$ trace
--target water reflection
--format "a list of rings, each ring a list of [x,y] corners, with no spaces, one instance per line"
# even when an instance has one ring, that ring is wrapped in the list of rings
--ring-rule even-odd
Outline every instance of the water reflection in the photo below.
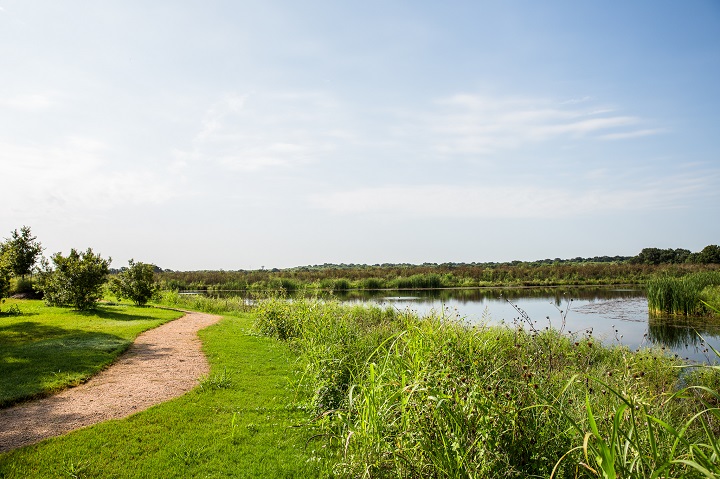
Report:
[[[676,318],[670,319],[651,315],[648,321],[648,336],[653,343],[664,345],[682,355],[687,353],[695,358],[704,358],[706,362],[712,362],[717,359],[714,352],[708,346],[712,345],[717,349],[716,341],[720,333],[720,327],[716,324],[709,324],[701,319],[688,319]]]

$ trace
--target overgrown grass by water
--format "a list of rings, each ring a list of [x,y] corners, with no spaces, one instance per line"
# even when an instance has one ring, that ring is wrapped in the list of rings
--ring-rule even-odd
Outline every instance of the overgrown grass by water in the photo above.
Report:
[[[178,309],[204,312],[214,314],[240,314],[249,312],[253,309],[252,304],[242,297],[238,296],[233,296],[221,298],[216,298],[207,296],[200,294],[182,294],[177,291],[163,291],[159,299],[155,304]]]
[[[471,327],[441,313],[422,318],[408,312],[387,309],[343,306],[331,301],[269,299],[259,304],[257,330],[287,342],[301,354],[305,368],[303,385],[312,391],[312,405],[318,413],[316,447],[327,446],[336,474],[343,477],[610,477],[714,477],[720,473],[718,462],[720,419],[717,369],[703,368],[680,379],[681,363],[656,351],[632,352],[622,347],[604,348],[588,333],[563,334],[554,329],[536,330],[531,322],[510,327]]]
[[[718,300],[720,295],[720,272],[716,271],[694,273],[679,277],[675,277],[667,275],[661,275],[654,277],[647,282],[648,307],[651,313],[691,316],[698,316],[705,315],[710,311],[703,302],[704,300],[712,305],[719,306]]]

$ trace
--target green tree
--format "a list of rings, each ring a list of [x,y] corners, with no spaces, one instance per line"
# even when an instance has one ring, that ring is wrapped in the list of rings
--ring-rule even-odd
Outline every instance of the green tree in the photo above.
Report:
[[[31,273],[43,250],[40,242],[38,242],[36,237],[32,235],[30,227],[24,226],[19,230],[13,230],[10,238],[6,238],[0,247],[0,251],[6,258],[7,265],[13,274],[22,278]]]
[[[0,251],[0,300],[4,301],[4,298],[8,295],[10,288],[11,269],[8,262],[7,256],[4,252]]]
[[[698,254],[698,262],[704,264],[716,264],[720,263],[720,246],[716,245],[709,245],[702,249]]]
[[[133,301],[136,305],[140,306],[144,305],[159,292],[159,286],[155,281],[154,275],[155,265],[140,262],[135,263],[133,259],[129,259],[129,267],[125,268],[110,280],[110,290],[119,300],[126,299]]]
[[[53,268],[44,260],[37,287],[44,293],[44,299],[48,305],[73,307],[78,310],[86,310],[94,307],[97,302],[102,296],[102,289],[109,272],[110,259],[104,259],[98,254],[93,253],[92,249],[88,248],[86,252],[78,252],[72,248],[67,258],[59,252],[52,256]]]

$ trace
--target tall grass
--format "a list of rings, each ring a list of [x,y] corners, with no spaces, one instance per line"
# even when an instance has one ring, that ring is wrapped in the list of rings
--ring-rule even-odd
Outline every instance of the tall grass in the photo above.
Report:
[[[667,275],[656,276],[647,282],[648,307],[651,312],[690,316],[695,315],[702,315],[706,313],[707,309],[702,302],[703,292],[707,287],[720,285],[720,272],[716,271],[694,273],[679,277],[674,277]]]
[[[710,459],[701,464],[710,467],[713,452],[705,445],[717,443],[718,422],[714,411],[699,396],[689,389],[679,394],[679,361],[649,350],[634,353],[622,347],[604,348],[587,333],[563,334],[554,329],[534,330],[518,323],[511,327],[468,326],[442,311],[427,317],[392,309],[345,307],[331,301],[271,299],[258,304],[257,330],[289,342],[304,357],[304,386],[312,389],[318,440],[335,453],[335,473],[345,477],[550,477],[602,477],[602,469],[594,458],[601,457],[603,467],[615,467],[625,477],[642,477],[661,468],[666,476],[690,478],[696,469],[691,463],[701,451]],[[717,384],[716,372],[691,377],[692,386],[717,394],[708,384]]]
[[[242,297],[215,298],[199,294],[181,294],[176,291],[163,291],[159,299],[156,304],[177,309],[198,311],[215,314],[233,314],[244,313],[252,310],[252,303]]]

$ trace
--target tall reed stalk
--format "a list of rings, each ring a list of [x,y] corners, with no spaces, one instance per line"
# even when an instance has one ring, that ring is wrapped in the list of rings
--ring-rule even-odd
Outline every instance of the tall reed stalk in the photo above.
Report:
[[[647,282],[648,307],[651,312],[689,316],[706,314],[707,310],[701,301],[703,292],[707,287],[720,285],[720,272],[714,271],[689,274],[681,277],[674,277],[666,275],[656,276]]]

